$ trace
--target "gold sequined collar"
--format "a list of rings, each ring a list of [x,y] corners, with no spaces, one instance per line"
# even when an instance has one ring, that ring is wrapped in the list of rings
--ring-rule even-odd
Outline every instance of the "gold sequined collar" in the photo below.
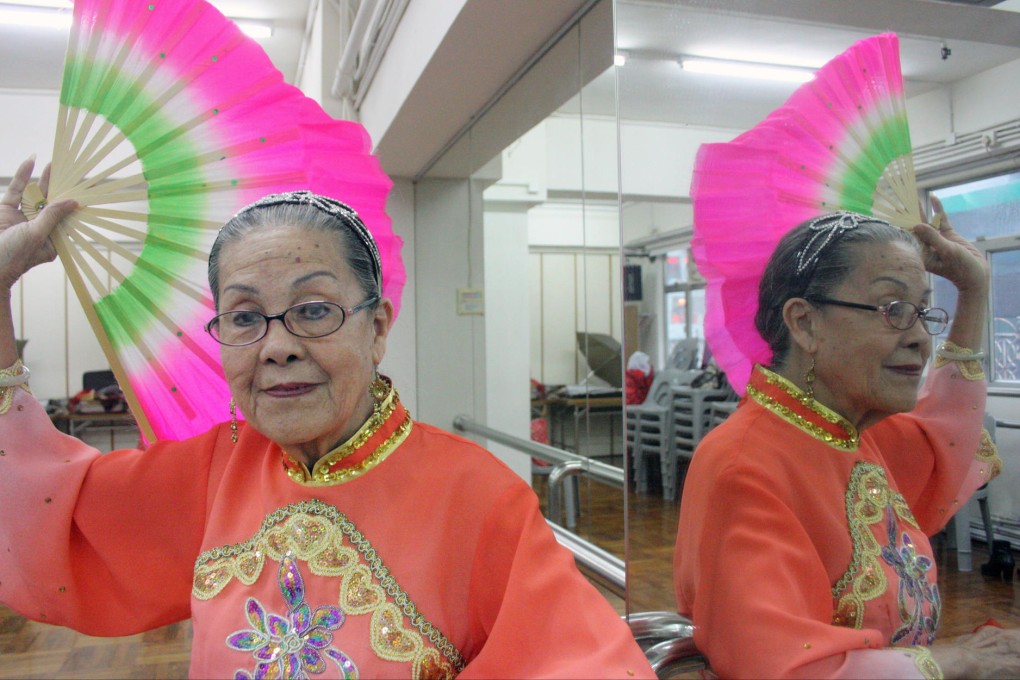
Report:
[[[835,448],[845,451],[855,451],[859,447],[860,436],[855,426],[840,415],[809,397],[790,381],[762,366],[758,365],[753,372],[747,390],[748,396],[757,403],[787,422],[817,439]]]
[[[399,399],[396,389],[386,380],[385,396],[375,402],[373,413],[350,439],[317,461],[310,472],[304,464],[282,451],[283,467],[290,478],[297,483],[306,486],[331,486],[343,483],[364,475],[388,457],[406,438],[411,431],[413,422],[410,415]]]

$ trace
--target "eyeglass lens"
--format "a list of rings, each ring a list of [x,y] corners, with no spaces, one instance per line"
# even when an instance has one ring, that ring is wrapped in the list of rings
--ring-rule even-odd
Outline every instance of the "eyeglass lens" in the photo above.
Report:
[[[904,301],[895,301],[888,304],[885,308],[886,318],[893,327],[900,330],[906,330],[912,326],[919,317],[927,332],[932,335],[936,335],[946,328],[948,321],[948,316],[944,309],[934,308],[921,309],[911,303]]]
[[[311,302],[294,306],[284,312],[281,318],[289,331],[295,335],[309,338],[320,337],[331,334],[341,327],[345,319],[345,314],[341,307],[332,303],[320,302]],[[267,332],[269,319],[266,315],[252,311],[233,311],[219,315],[209,328],[219,342],[231,345],[243,345],[255,342],[262,338]]]

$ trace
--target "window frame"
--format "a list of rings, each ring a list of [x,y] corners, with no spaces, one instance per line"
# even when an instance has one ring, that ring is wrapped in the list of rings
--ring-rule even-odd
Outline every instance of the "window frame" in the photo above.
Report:
[[[989,396],[1020,397],[1020,382],[994,380],[993,349],[995,320],[992,313],[993,291],[994,280],[988,290],[986,327],[981,348],[975,348],[984,352],[985,358],[983,362],[986,372]],[[1020,250],[1020,223],[1014,233],[990,238],[979,237],[971,242],[983,256],[991,267],[991,258],[994,253]],[[921,190],[930,215],[932,208],[931,196],[946,188],[996,177],[1006,174],[1015,174],[1015,169],[989,173],[976,172],[968,177],[954,177],[942,182],[929,182]]]

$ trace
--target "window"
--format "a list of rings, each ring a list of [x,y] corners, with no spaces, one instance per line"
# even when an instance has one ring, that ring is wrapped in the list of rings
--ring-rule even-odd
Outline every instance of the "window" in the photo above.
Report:
[[[940,188],[931,192],[941,200],[956,230],[974,243],[988,259],[991,268],[990,317],[986,349],[986,365],[991,385],[1003,387],[1020,388],[1020,263],[1020,171]],[[936,277],[934,298],[936,305],[946,308],[952,316],[956,303],[956,289],[946,280]]]
[[[677,342],[689,338],[703,339],[704,335],[703,327],[705,314],[705,282],[697,272],[687,249],[669,251],[665,254],[663,275],[665,300],[666,338],[666,356],[670,356]],[[703,352],[704,342],[699,340],[699,355]]]

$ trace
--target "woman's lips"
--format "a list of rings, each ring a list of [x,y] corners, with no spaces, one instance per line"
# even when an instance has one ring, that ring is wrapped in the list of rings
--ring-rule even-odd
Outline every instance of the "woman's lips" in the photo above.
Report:
[[[887,369],[899,374],[915,377],[920,377],[923,371],[923,365],[898,365],[896,366],[888,366]]]
[[[264,390],[266,394],[276,397],[293,397],[302,396],[309,393],[316,388],[316,384],[302,383],[287,383],[273,386]]]

